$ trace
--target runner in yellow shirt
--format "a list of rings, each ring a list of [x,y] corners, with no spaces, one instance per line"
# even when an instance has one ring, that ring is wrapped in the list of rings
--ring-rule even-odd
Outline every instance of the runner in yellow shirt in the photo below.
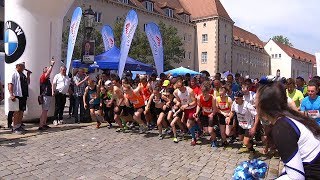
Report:
[[[286,86],[287,90],[286,91],[287,97],[290,97],[295,103],[297,108],[300,109],[300,105],[302,100],[304,97],[304,96],[301,91],[300,91],[296,89],[295,80],[291,78],[290,77],[287,81]]]

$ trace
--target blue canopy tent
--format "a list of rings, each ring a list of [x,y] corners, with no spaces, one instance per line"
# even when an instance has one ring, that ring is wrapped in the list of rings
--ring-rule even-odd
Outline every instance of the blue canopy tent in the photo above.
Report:
[[[99,55],[95,56],[95,60],[100,69],[118,70],[118,66],[120,57],[120,51],[115,45],[113,48]],[[126,62],[125,69],[125,70],[136,71],[144,71],[148,73],[150,73],[155,72],[155,68],[147,64],[140,62],[129,57],[128,57]],[[81,67],[81,62],[73,61],[72,66],[76,68],[79,67]]]
[[[164,72],[166,74],[171,74],[173,76],[184,75],[188,73],[192,76],[202,74],[200,73],[189,69],[182,67],[178,67],[180,68],[177,68]]]

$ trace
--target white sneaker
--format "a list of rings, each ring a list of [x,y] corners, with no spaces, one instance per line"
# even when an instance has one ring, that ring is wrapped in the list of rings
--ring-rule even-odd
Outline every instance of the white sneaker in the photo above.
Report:
[[[57,126],[58,125],[58,121],[56,120],[54,120],[53,123],[53,125]]]
[[[64,124],[63,123],[63,120],[59,120],[58,123],[60,125]]]

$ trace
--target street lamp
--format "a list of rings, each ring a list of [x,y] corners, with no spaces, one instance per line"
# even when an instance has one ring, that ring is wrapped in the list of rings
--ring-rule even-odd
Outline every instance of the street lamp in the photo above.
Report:
[[[84,10],[83,16],[84,24],[84,38],[82,54],[82,63],[90,64],[94,63],[94,59],[95,53],[94,54],[95,45],[95,41],[91,39],[91,35],[94,29],[94,25],[96,16],[96,14],[91,8],[91,6],[89,6],[89,9]]]
[[[83,14],[85,30],[86,38],[88,40],[90,40],[90,37],[94,27],[93,27],[94,25],[96,14],[91,8],[91,4],[89,7],[89,9],[86,9]]]

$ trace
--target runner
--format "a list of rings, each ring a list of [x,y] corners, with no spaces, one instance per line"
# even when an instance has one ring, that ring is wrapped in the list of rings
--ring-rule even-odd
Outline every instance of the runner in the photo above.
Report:
[[[90,79],[88,81],[88,85],[85,89],[85,92],[83,97],[83,101],[85,109],[90,109],[90,115],[92,120],[97,122],[96,128],[100,128],[101,123],[99,119],[100,114],[101,114],[100,104],[100,100],[99,93],[100,95],[100,90],[96,84],[95,84],[94,80]]]
[[[307,86],[308,96],[303,99],[301,105],[301,109],[300,107],[301,112],[304,112],[304,116],[305,115],[313,119],[315,119],[319,126],[320,126],[320,112],[319,114],[320,108],[320,96],[317,95],[319,89],[316,83],[312,81],[310,81]]]
[[[202,127],[204,131],[205,132],[210,134],[211,147],[216,149],[217,145],[216,136],[214,128],[214,122],[213,118],[216,112],[217,111],[215,98],[211,95],[209,93],[211,89],[211,85],[209,81],[205,81],[202,85],[201,87],[202,95],[199,96],[197,100],[197,109],[195,114],[194,115],[195,118],[200,120],[200,127]]]
[[[191,144],[192,146],[196,145],[196,136],[195,131],[200,129],[199,127],[195,122],[193,115],[196,111],[196,100],[195,95],[192,89],[189,87],[184,86],[182,81],[180,78],[176,83],[176,88],[178,88],[174,91],[174,95],[176,99],[180,102],[181,106],[180,105],[180,110],[184,112],[184,116],[181,120],[187,127],[189,130],[191,134],[192,138]]]
[[[105,122],[106,120],[109,124],[108,129],[112,128],[112,124],[114,121],[114,103],[115,101],[112,95],[113,88],[112,83],[110,80],[107,80],[104,85],[100,87],[100,91],[101,91],[100,95],[101,103],[100,101],[100,106],[102,110],[104,119]]]
[[[119,125],[119,129],[117,129],[117,132],[123,131],[124,130],[123,127],[120,117],[124,119],[126,122],[129,121],[129,115],[128,108],[125,103],[125,100],[120,82],[120,80],[119,76],[115,75],[113,75],[111,81],[112,79],[112,85],[113,89],[111,92],[112,96],[115,101],[114,116],[114,121]]]
[[[249,150],[250,152],[255,151],[253,147],[253,135],[254,137],[259,122],[256,111],[252,104],[244,100],[244,94],[241,92],[237,92],[235,95],[235,100],[232,104],[231,111],[229,115],[226,119],[226,123],[229,124],[233,124],[233,128],[236,128],[236,121],[231,122],[235,114],[237,115],[238,123],[239,127],[238,128],[239,139],[244,142],[243,143]]]
[[[226,95],[228,91],[226,87],[224,86],[221,87],[220,95],[216,99],[217,113],[215,116],[219,123],[220,131],[222,140],[222,144],[223,146],[227,146],[228,144],[226,137],[227,139],[226,129],[226,125],[230,125],[231,124],[226,124],[226,117],[228,117],[231,110],[232,101],[230,97],[226,96]],[[231,132],[230,130],[229,132]]]
[[[160,92],[161,90],[162,89],[156,86],[153,90],[153,92],[150,97],[148,101],[148,103],[146,107],[146,112],[147,114],[150,110],[151,104],[154,104],[154,112],[155,112],[154,116],[157,117],[157,124],[159,132],[159,140],[161,140],[165,137],[164,136],[162,133],[162,127],[167,127],[168,125],[166,121],[164,119],[165,116],[164,109],[163,109],[165,104],[166,104],[165,100],[163,99],[161,94]]]
[[[137,88],[133,90],[131,86],[127,84],[123,84],[122,86],[123,86],[124,97],[126,98],[126,105],[129,106],[131,105],[128,103],[132,103],[134,108],[133,119],[134,120],[138,123],[139,123],[140,128],[140,133],[145,133],[147,130],[148,129],[144,122],[145,118],[144,112],[145,110],[145,103],[143,97],[140,93],[139,88]]]
[[[287,97],[290,97],[295,103],[297,108],[300,109],[300,105],[302,100],[304,97],[304,96],[301,91],[300,91],[296,89],[295,80],[291,78],[290,78],[288,79],[287,80],[286,86],[287,90],[286,91]]]

